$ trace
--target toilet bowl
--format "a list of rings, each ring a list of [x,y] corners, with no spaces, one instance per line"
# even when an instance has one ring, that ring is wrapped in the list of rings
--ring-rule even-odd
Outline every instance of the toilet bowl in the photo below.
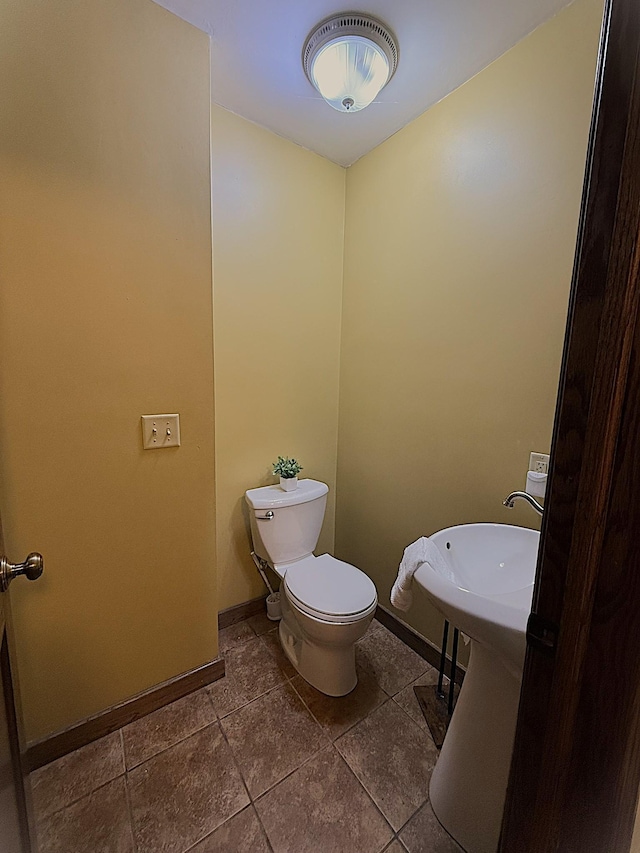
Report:
[[[285,492],[277,485],[248,490],[245,495],[249,507],[254,553],[269,564],[282,580],[281,589],[282,617],[279,628],[280,641],[287,657],[302,677],[318,690],[330,696],[342,696],[354,689],[357,683],[355,664],[355,644],[364,634],[373,618],[377,604],[377,594],[373,582],[359,569],[328,554],[317,556],[313,554],[321,530],[327,499],[328,485],[306,478],[300,481],[295,491]]]

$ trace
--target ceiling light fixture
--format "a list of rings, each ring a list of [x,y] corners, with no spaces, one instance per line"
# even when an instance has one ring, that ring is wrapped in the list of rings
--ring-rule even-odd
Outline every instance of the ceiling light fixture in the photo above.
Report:
[[[360,13],[343,13],[324,20],[310,33],[305,43],[302,56],[305,73],[310,81],[323,97],[334,109],[344,112],[356,112],[368,106],[392,77],[396,69],[398,60],[398,48],[393,34],[376,18]]]

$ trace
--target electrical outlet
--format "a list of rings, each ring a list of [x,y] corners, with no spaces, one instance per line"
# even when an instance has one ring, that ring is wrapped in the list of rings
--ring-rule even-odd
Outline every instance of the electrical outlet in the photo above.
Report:
[[[142,425],[143,449],[159,449],[171,447],[175,447],[180,445],[180,437],[179,414],[160,414],[158,415],[145,415],[141,416]]]
[[[541,453],[531,452],[530,454],[529,467],[529,471],[548,474],[549,466],[549,455]]]

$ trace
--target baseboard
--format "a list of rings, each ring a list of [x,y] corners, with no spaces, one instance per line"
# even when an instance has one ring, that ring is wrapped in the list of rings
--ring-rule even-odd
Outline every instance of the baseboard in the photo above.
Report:
[[[217,660],[171,679],[62,731],[28,745],[24,758],[29,773],[138,719],[194,691],[223,677],[225,672],[223,659]],[[222,629],[265,611],[265,595],[221,611],[218,615],[218,629]]]
[[[223,659],[218,659],[175,677],[66,729],[27,746],[25,760],[29,772],[33,771],[134,721],[223,677],[225,673],[225,665]]]
[[[383,625],[428,662],[432,666],[439,670],[441,651],[436,646],[384,607],[378,605],[376,612],[376,617]],[[464,668],[457,664],[456,669],[455,680],[457,684],[462,685],[465,673]],[[450,656],[447,654],[447,675],[450,671],[451,661]]]
[[[217,659],[209,663],[173,678],[66,729],[27,746],[25,761],[27,769],[31,772],[134,721],[223,677],[226,671],[223,659]],[[440,650],[433,644],[385,608],[377,606],[376,618],[401,640],[437,669],[440,662]],[[265,611],[265,597],[261,596],[220,612],[218,616],[219,630]],[[464,668],[456,666],[456,683],[462,684]]]
[[[219,630],[230,626],[262,612],[266,612],[265,597],[263,596],[247,601],[219,612],[218,617],[218,626]]]

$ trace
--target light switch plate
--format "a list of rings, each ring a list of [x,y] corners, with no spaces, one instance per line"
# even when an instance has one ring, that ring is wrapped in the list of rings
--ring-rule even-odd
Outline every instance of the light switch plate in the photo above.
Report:
[[[530,452],[529,470],[538,473],[543,473],[548,474],[549,468],[549,454]]]
[[[155,415],[141,415],[143,444],[143,449],[160,449],[180,446],[180,435],[179,414],[159,414]]]

